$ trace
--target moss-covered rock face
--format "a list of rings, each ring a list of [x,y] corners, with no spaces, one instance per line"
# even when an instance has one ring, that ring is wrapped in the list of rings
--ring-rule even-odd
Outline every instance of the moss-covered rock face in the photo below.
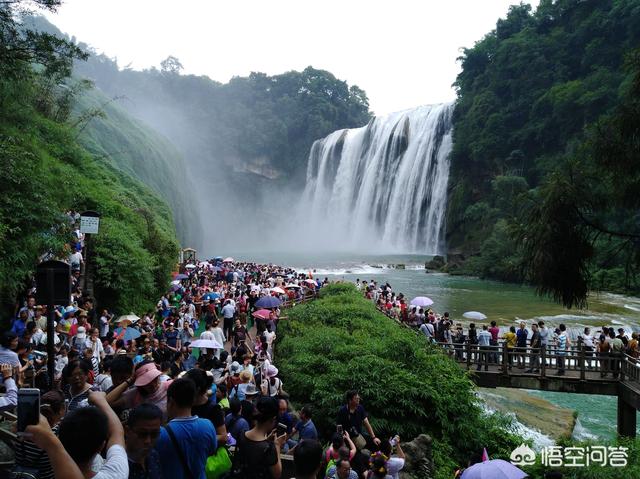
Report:
[[[464,464],[472,452],[488,447],[496,454],[502,452],[507,455],[521,441],[511,433],[508,422],[484,414],[475,395],[472,382],[456,363],[437,349],[428,346],[424,338],[407,329],[398,327],[396,323],[377,311],[372,303],[361,296],[353,284],[339,283],[323,288],[321,299],[291,309],[288,320],[280,322],[278,332],[277,359],[286,390],[298,405],[308,403],[314,406],[314,420],[321,435],[328,437],[334,429],[335,417],[347,391],[353,389],[359,391],[376,434],[385,440],[396,434],[407,440],[425,433],[434,438],[434,459],[441,477],[450,477],[456,464]]]

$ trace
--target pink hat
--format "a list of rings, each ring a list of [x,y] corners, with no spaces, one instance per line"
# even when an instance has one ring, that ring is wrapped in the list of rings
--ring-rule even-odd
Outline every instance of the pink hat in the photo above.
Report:
[[[278,372],[279,372],[277,368],[275,366],[271,365],[270,364],[266,371],[266,374],[265,374],[267,378],[271,378],[277,376]]]
[[[136,370],[136,379],[134,384],[138,387],[145,386],[149,384],[159,376],[162,374],[157,368],[154,363],[148,363]]]

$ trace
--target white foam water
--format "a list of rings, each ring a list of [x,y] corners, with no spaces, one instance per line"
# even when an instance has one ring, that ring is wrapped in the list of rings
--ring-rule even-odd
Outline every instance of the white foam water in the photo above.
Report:
[[[452,146],[452,121],[453,103],[424,106],[375,118],[365,127],[334,132],[313,144],[308,161],[306,185],[300,205],[299,225],[309,240],[319,238],[323,241],[317,247],[341,251],[360,251],[365,248],[368,254],[375,252],[439,254],[445,249],[443,229],[449,172],[449,156]]]

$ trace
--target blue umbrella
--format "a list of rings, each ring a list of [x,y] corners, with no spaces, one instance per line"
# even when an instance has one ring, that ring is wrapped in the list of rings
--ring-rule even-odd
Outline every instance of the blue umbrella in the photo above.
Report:
[[[217,256],[213,259],[216,261],[219,261],[217,260],[222,261],[223,259],[223,257],[221,256]]]
[[[219,298],[221,296],[217,293],[213,292],[206,292],[202,297],[203,300],[214,300]]]
[[[136,329],[131,327],[127,327],[125,331],[123,338],[125,341],[129,341],[133,339],[136,339],[141,336],[141,333]],[[116,335],[120,335],[122,332],[124,328],[119,327],[115,329],[115,331]]]
[[[181,280],[188,279],[189,277],[188,275],[182,274],[177,274],[174,279],[177,280]]]
[[[266,296],[261,298],[254,304],[258,307],[261,308],[274,308],[279,307],[282,303],[282,301],[276,297],[270,296]]]

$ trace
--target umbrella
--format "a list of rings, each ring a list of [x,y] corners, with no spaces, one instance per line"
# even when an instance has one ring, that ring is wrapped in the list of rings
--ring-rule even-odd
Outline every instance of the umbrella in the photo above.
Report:
[[[528,475],[520,469],[508,462],[500,459],[494,459],[475,464],[465,470],[460,479],[522,479],[528,477]]]
[[[120,327],[115,329],[116,336],[120,339],[127,341],[134,339],[136,339],[142,335],[137,329],[133,328],[124,328]],[[122,334],[124,335],[121,338],[120,335]]]
[[[129,321],[129,323],[133,323],[137,322],[140,318],[134,314],[132,313],[127,314],[129,315],[123,315],[119,317],[116,321],[116,323],[120,323],[124,321]]]
[[[221,295],[215,292],[206,292],[202,297],[203,300],[214,300],[219,298],[220,296]]]
[[[290,289],[301,289],[301,286],[300,286],[296,284],[287,284],[285,287],[285,288]]]
[[[230,257],[228,257],[223,260],[224,263],[234,262],[234,258]]]
[[[265,296],[256,301],[255,306],[259,307],[260,308],[275,308],[281,305],[282,301],[276,297],[270,296]]]
[[[487,316],[480,312],[476,311],[469,311],[464,313],[463,312],[463,317],[468,318],[466,319],[481,320],[487,319]]]
[[[419,296],[411,300],[410,304],[414,306],[424,307],[432,305],[434,302],[430,298],[422,296]]]
[[[175,280],[170,283],[173,285],[178,285],[182,282],[179,280]]]
[[[278,294],[285,294],[285,291],[281,288],[279,287],[275,287],[270,290]]]
[[[184,274],[179,274],[175,276],[174,280],[181,280],[188,279],[189,277],[188,275]]]
[[[214,259],[214,261],[220,260],[220,262],[223,258],[224,257],[218,256],[217,255]]]
[[[223,345],[213,339],[197,339],[190,343],[189,347],[195,348],[218,349],[223,349]]]
[[[192,264],[189,264],[185,265],[185,268],[188,269],[195,269],[196,267],[196,265]]]
[[[271,311],[270,311],[266,309],[261,309],[256,311],[251,315],[254,317],[262,319],[269,319]]]
[[[315,287],[316,286],[316,282],[314,280],[310,279],[306,279],[305,281],[304,279],[304,282],[311,285]]]
[[[182,288],[180,287],[182,286],[178,285],[175,284],[171,286],[170,290],[172,291],[176,291]]]

